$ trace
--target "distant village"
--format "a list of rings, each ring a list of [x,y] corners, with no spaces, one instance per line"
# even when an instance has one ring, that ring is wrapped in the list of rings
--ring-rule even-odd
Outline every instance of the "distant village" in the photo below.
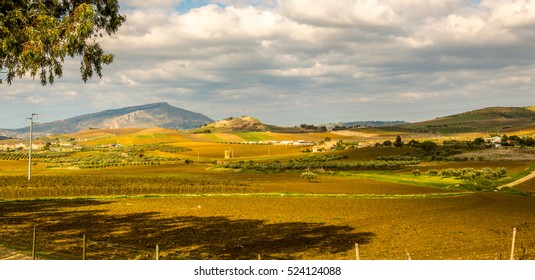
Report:
[[[64,138],[51,138],[46,136],[41,136],[32,141],[32,150],[64,152],[82,150],[82,146],[77,143],[87,141],[87,139]],[[270,140],[256,141],[236,142],[233,144],[260,145],[289,145],[307,147],[311,152],[315,152],[328,150],[337,143],[331,142],[331,137],[327,137],[319,143],[303,140]],[[480,138],[480,141],[496,148],[504,146],[522,146],[526,144],[530,147],[532,143],[522,143],[527,139],[521,139],[516,136],[507,137],[505,134],[504,136],[495,136]],[[29,150],[29,141],[14,138],[2,137],[0,143],[0,151],[6,152],[15,151],[25,151]],[[337,126],[331,127],[302,124],[299,128],[321,132],[336,131],[341,130],[365,128],[369,128],[369,126],[361,125],[349,127],[341,126]],[[355,148],[360,148],[373,146],[379,144],[372,141],[361,142],[354,145]],[[116,144],[101,145],[102,148],[118,148],[121,144],[115,143]]]
[[[73,143],[76,139],[69,140],[53,139],[47,139],[37,138],[32,141],[32,150],[69,151],[77,150],[81,150],[81,146],[78,146]],[[24,151],[29,150],[29,140],[11,139],[2,141],[8,143],[0,144],[0,151]]]

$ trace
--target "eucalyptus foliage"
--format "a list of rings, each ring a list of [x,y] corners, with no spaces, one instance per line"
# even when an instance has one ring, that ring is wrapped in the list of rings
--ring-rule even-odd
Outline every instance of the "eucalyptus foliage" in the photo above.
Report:
[[[44,0],[40,1],[24,0],[20,1],[12,0],[1,0],[0,5],[0,67],[5,74],[7,81],[10,85],[15,77],[22,77],[27,74],[34,78],[38,77],[43,85],[52,84],[55,77],[61,78],[63,74],[62,66],[65,58],[79,56],[81,60],[80,66],[81,78],[85,82],[95,74],[102,78],[102,65],[113,63],[113,55],[104,51],[96,40],[104,34],[113,35],[127,18],[119,14],[119,6],[117,0]]]

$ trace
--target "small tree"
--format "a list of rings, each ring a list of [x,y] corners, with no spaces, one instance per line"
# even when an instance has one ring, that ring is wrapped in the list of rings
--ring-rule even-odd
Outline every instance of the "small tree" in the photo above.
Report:
[[[402,141],[401,136],[397,135],[394,144],[395,147],[401,147],[403,146],[403,142]]]
[[[302,178],[308,179],[309,182],[311,182],[311,180],[316,178],[317,176],[317,174],[309,171],[305,172],[304,171],[301,175],[301,179]]]
[[[438,145],[435,143],[431,141],[425,141],[417,145],[421,148],[428,153],[432,152],[438,149]]]
[[[474,138],[474,143],[477,145],[481,145],[485,143],[485,140],[483,138],[479,137],[475,139]]]

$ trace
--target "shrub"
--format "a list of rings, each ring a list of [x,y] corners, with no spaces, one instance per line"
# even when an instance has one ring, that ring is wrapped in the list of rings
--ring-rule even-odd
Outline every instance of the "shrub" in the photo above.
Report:
[[[438,175],[439,171],[435,169],[432,169],[428,170],[427,174],[433,176],[434,176]]]
[[[317,177],[316,173],[315,173],[308,171],[307,172],[303,172],[301,175],[301,179],[302,178],[308,179],[309,182],[311,182],[311,180],[316,178]]]
[[[498,173],[500,177],[502,177],[506,175],[508,171],[507,170],[505,167],[498,167],[497,169],[496,167],[496,172]]]
[[[461,179],[466,180],[470,180],[475,179],[476,175],[475,173],[471,172],[467,172],[462,174]]]

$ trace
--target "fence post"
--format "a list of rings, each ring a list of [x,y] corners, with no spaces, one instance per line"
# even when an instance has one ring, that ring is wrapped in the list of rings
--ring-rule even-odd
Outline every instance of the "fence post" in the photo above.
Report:
[[[156,260],[159,260],[159,246],[157,243],[156,248]]]
[[[510,260],[514,260],[514,253],[516,237],[517,228],[515,228],[517,227],[513,228],[513,232],[512,243],[511,249]]]
[[[32,247],[32,260],[35,260],[36,258],[36,226],[34,226],[33,229]]]
[[[86,236],[87,235],[83,234],[83,253],[82,260],[86,260]]]
[[[356,259],[356,260],[360,260],[360,254],[359,247],[358,243],[355,243]]]
[[[411,257],[410,253],[408,251],[406,252],[407,258],[407,260],[412,260]]]

